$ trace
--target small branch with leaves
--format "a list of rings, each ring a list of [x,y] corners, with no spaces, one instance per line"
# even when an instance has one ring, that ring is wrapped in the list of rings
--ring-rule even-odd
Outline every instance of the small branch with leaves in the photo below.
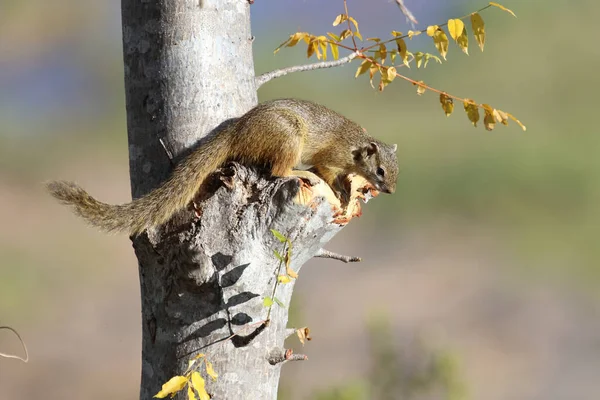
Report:
[[[257,79],[257,87],[273,79],[295,72],[334,67],[349,63],[355,59],[363,59],[355,74],[356,78],[368,72],[371,85],[374,89],[373,79],[379,75],[378,91],[382,91],[398,77],[417,86],[417,94],[421,95],[428,91],[439,94],[442,108],[447,117],[453,113],[455,101],[461,102],[469,120],[476,127],[480,119],[480,110],[484,111],[483,124],[488,131],[494,129],[496,122],[507,126],[510,119],[526,131],[526,126],[510,113],[500,110],[485,103],[479,103],[472,99],[456,96],[430,86],[419,80],[415,80],[397,72],[398,68],[404,66],[410,68],[411,64],[416,64],[417,68],[426,67],[431,59],[441,64],[443,60],[432,54],[420,51],[414,52],[409,51],[405,39],[410,39],[424,33],[431,38],[436,49],[445,61],[449,49],[450,37],[463,52],[468,56],[468,35],[465,20],[470,19],[472,34],[482,52],[485,44],[485,25],[480,13],[488,8],[495,7],[516,16],[511,10],[495,2],[491,2],[486,6],[474,12],[459,18],[449,19],[446,23],[429,26],[425,29],[416,31],[410,30],[406,34],[396,31],[391,31],[391,37],[385,40],[375,37],[364,39],[373,43],[358,48],[357,40],[364,41],[357,20],[349,15],[347,1],[343,0],[344,13],[338,15],[333,22],[333,26],[346,25],[339,35],[328,31],[327,36],[311,34],[307,32],[297,32],[293,34],[276,49],[275,54],[284,47],[293,47],[303,41],[307,46],[307,58],[315,57],[323,61],[307,65],[285,68],[260,75]],[[408,19],[412,15],[402,2],[397,2]],[[351,52],[347,56],[340,58],[340,48]],[[327,61],[328,48],[334,61]],[[352,44],[344,43],[350,37]],[[393,49],[387,48],[391,43],[395,45]],[[401,63],[395,64],[398,59]]]
[[[218,376],[205,353],[200,353],[190,359],[187,370],[181,375],[174,376],[161,386],[161,390],[153,397],[158,398],[172,397],[187,387],[187,400],[209,400],[211,396],[206,389],[206,381],[202,375],[202,371],[215,382]],[[268,308],[267,317],[263,320],[256,323],[244,325],[244,328],[256,328],[261,330],[269,326],[272,307],[276,304],[282,307],[286,306],[275,296],[278,285],[289,283],[299,275],[291,267],[292,245],[291,240],[277,230],[271,229],[271,233],[284,246],[281,252],[274,248],[273,252],[278,261],[275,272],[276,277],[271,296],[263,298],[263,305]],[[302,354],[296,354],[290,349],[273,348],[269,353],[267,360],[271,365],[291,361],[308,360],[307,356]],[[296,329],[290,329],[286,331],[286,337],[296,334],[302,345],[311,340],[309,327],[303,327]],[[229,340],[241,335],[243,329],[217,342],[222,344]],[[285,273],[280,273],[285,264]]]

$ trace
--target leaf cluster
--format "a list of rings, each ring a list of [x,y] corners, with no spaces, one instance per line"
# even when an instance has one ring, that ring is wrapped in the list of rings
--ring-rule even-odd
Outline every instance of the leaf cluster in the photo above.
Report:
[[[206,390],[205,381],[198,369],[204,364],[206,374],[216,382],[219,375],[215,372],[211,362],[206,359],[206,355],[201,353],[189,361],[188,370],[181,376],[174,376],[162,386],[161,390],[153,398],[164,398],[168,396],[172,398],[187,385],[187,392],[188,400],[210,400],[210,396]]]
[[[497,109],[485,103],[478,103],[471,99],[458,97],[426,85],[423,81],[414,80],[398,72],[398,68],[403,67],[410,68],[412,62],[419,68],[425,68],[432,59],[441,64],[443,59],[430,53],[419,51],[413,52],[408,49],[406,40],[422,34],[429,36],[441,57],[445,60],[449,51],[450,39],[467,55],[469,54],[469,37],[465,20],[469,19],[473,38],[483,52],[486,38],[485,24],[480,12],[493,6],[516,16],[514,12],[495,2],[490,2],[486,7],[460,18],[453,18],[440,25],[431,25],[420,31],[409,30],[406,34],[393,30],[389,38],[384,40],[377,37],[368,38],[364,41],[359,29],[358,21],[346,12],[335,17],[332,26],[339,26],[345,22],[347,26],[338,34],[329,32],[325,35],[313,35],[307,32],[295,32],[275,50],[275,54],[284,47],[293,47],[303,41],[307,46],[307,58],[314,56],[319,60],[327,60],[329,50],[334,60],[338,60],[340,56],[340,48],[350,51],[362,60],[355,73],[355,79],[368,72],[370,84],[374,89],[373,78],[379,77],[378,91],[382,91],[398,77],[417,86],[417,94],[422,95],[428,90],[439,94],[443,109],[447,116],[452,114],[454,101],[462,102],[468,118],[475,127],[480,118],[480,109],[484,114],[484,127],[489,130],[494,129],[496,123],[507,125],[510,118],[526,131],[525,126],[511,114]],[[359,48],[356,41],[370,42]],[[352,44],[345,44],[351,38]]]

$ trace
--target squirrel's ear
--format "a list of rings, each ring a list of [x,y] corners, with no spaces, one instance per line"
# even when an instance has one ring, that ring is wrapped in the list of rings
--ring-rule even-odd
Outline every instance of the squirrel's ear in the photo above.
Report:
[[[392,147],[393,152],[395,153],[397,150],[397,144],[393,144]]]
[[[377,143],[375,142],[370,142],[366,147],[366,155],[369,157],[378,152],[379,151],[379,147]]]

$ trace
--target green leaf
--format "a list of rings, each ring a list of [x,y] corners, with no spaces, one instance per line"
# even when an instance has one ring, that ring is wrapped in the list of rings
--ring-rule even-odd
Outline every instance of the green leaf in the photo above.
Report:
[[[273,304],[274,303],[272,298],[270,297],[265,297],[263,300],[263,306],[266,307],[271,307]]]
[[[283,262],[284,260],[283,256],[277,251],[279,250],[274,249],[273,251],[275,256],[278,260]]]
[[[284,243],[288,241],[288,239],[282,234],[278,231],[274,229],[271,229],[272,234],[282,243]]]

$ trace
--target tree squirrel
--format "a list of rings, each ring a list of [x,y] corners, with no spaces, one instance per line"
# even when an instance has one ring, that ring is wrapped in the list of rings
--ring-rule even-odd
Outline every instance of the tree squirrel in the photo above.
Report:
[[[232,123],[207,138],[205,143],[177,165],[168,180],[144,196],[122,205],[111,205],[97,201],[78,185],[64,181],[53,181],[46,184],[47,190],[62,203],[72,206],[75,213],[97,227],[108,232],[126,232],[133,235],[166,222],[178,211],[188,206],[207,177],[225,162],[234,160],[247,165],[270,165],[272,175],[277,177],[294,176],[315,177],[305,171],[292,170],[298,166],[310,166],[333,190],[337,178],[352,173],[362,176],[379,191],[391,194],[395,191],[398,170],[396,145],[388,145],[369,136],[361,126],[334,111],[313,102],[295,99],[279,99],[261,103]]]

